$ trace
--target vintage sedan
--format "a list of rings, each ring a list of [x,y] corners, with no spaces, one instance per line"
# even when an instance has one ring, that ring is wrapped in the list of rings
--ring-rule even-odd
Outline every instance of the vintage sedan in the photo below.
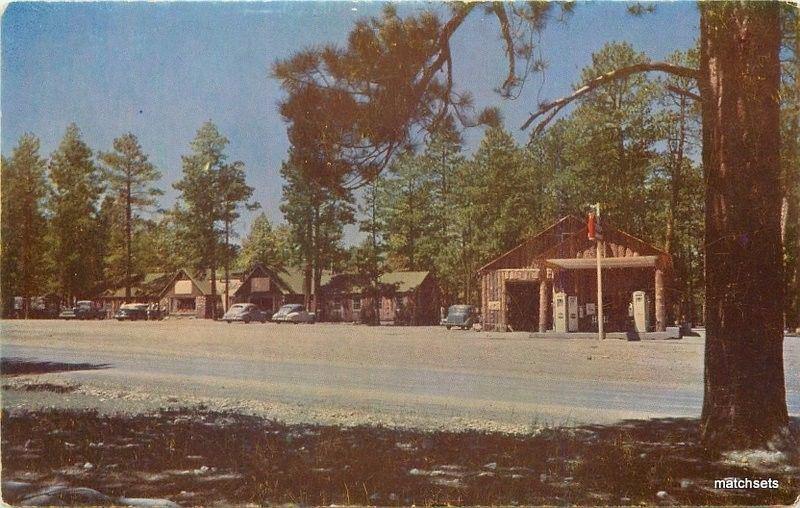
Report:
[[[296,324],[303,323],[312,323],[315,321],[315,317],[314,313],[309,313],[302,304],[288,304],[283,306],[272,316],[272,320],[277,323],[292,323]]]
[[[268,315],[254,304],[250,303],[239,303],[231,306],[221,319],[229,323],[236,321],[240,321],[246,324],[255,321],[265,323],[268,319]]]
[[[479,322],[479,315],[476,307],[469,305],[450,305],[446,318],[441,322],[448,330],[453,327],[457,327],[465,330],[473,327],[473,325]]]
[[[59,313],[59,318],[68,320],[75,319],[83,320],[94,319],[105,319],[106,315],[106,311],[91,301],[78,301],[74,307],[64,309]]]
[[[130,304],[123,304],[114,316],[115,320],[122,321],[148,320],[148,305],[140,303],[132,303]]]

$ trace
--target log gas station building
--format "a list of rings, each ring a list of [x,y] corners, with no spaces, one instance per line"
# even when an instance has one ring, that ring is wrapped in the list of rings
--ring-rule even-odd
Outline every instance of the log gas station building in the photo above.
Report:
[[[483,325],[485,330],[569,333],[597,331],[597,242],[588,239],[586,221],[571,215],[561,219],[551,226],[482,267],[479,271],[481,281]],[[669,254],[633,236],[604,223],[601,257],[602,274],[604,327],[607,332],[662,332],[666,329],[668,305],[666,287],[672,271],[672,262]]]

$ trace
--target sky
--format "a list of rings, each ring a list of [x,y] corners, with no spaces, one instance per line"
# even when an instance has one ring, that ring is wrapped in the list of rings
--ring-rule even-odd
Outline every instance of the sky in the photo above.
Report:
[[[181,160],[201,123],[211,119],[229,140],[228,157],[246,163],[248,183],[256,188],[254,197],[273,222],[282,222],[280,207],[282,180],[278,171],[288,149],[286,128],[276,108],[283,95],[278,82],[270,77],[271,64],[309,46],[343,44],[356,19],[379,15],[383,2],[253,2],[142,2],[12,3],[6,7],[0,27],[0,148],[7,157],[22,134],[29,131],[40,137],[44,157],[56,149],[68,123],[75,121],[92,150],[109,151],[114,138],[132,131],[163,175],[159,185],[165,192],[161,206],[170,207],[177,195],[171,185],[181,177]],[[455,35],[452,46],[456,87],[473,93],[477,107],[499,106],[507,127],[521,143],[528,137],[518,129],[540,101],[561,97],[579,82],[580,70],[591,63],[591,55],[609,41],[627,41],[654,60],[662,59],[672,52],[693,47],[698,36],[699,15],[695,2],[658,2],[654,13],[636,17],[626,14],[627,2],[580,2],[566,24],[550,22],[541,37],[540,48],[548,66],[545,73],[531,77],[518,100],[504,101],[494,91],[507,73],[496,18],[477,8]],[[447,17],[447,10],[441,3],[405,2],[398,5],[401,16],[432,8]],[[465,132],[466,150],[474,150],[483,134],[479,128]],[[246,212],[237,227],[244,234],[254,215]],[[346,239],[353,240],[355,233],[350,228]]]

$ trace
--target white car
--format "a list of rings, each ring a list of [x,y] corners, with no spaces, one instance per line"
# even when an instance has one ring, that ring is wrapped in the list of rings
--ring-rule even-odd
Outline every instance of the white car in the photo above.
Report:
[[[233,321],[240,321],[246,324],[252,321],[257,321],[265,324],[268,319],[268,317],[266,313],[262,311],[255,305],[251,303],[239,303],[231,306],[229,310],[223,316],[222,320],[230,323]]]
[[[315,319],[315,315],[306,311],[305,307],[301,304],[288,304],[283,306],[272,316],[272,320],[277,323],[283,323],[283,322],[296,324],[301,323],[313,323]]]

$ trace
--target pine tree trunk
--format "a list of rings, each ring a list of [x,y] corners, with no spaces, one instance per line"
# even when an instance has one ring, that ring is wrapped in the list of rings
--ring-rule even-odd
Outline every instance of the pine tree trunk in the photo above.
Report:
[[[311,312],[311,291],[313,271],[313,265],[314,245],[312,231],[312,222],[310,219],[306,225],[306,237],[305,256],[304,279],[303,285],[304,295],[304,305],[307,311]]]
[[[706,311],[705,390],[702,417],[702,432],[705,445],[716,449],[762,446],[788,426],[788,418],[784,384],[782,314],[784,296],[780,236],[779,88],[780,70],[778,57],[780,28],[777,3],[702,2],[701,8],[701,88],[703,127],[703,161],[706,183]]]
[[[131,178],[129,173],[126,189],[126,221],[125,225],[126,229],[126,237],[125,282],[125,299],[126,303],[130,302],[131,294],[131,272],[132,258],[131,254],[132,234],[132,215],[131,192]]]
[[[207,309],[206,313],[209,314],[212,320],[216,318],[216,298],[217,294],[216,285],[216,245],[217,239],[215,235],[211,237],[209,246],[210,272],[210,303],[207,304]],[[214,232],[213,223],[210,231]]]
[[[324,308],[321,287],[321,273],[322,273],[321,258],[320,205],[315,206],[314,221],[314,251],[313,292],[313,306],[317,321],[324,320]]]
[[[682,171],[683,167],[686,135],[686,97],[682,95],[680,98],[680,104],[679,135],[675,155],[673,160],[670,181],[670,195],[665,244],[665,250],[672,255],[674,255],[674,249],[675,225],[677,218],[677,210],[679,202],[681,188],[683,184],[683,176]]]
[[[797,181],[800,177],[797,166],[800,162],[798,151],[800,142],[800,105],[795,104],[794,114],[790,126],[790,139],[786,140],[787,146],[787,160],[795,166],[794,170],[789,172],[790,178],[796,179],[792,182],[795,186],[791,204],[794,209],[794,215],[795,233],[794,280],[793,290],[794,302],[793,315],[791,320],[795,328],[800,329],[800,188],[797,188]],[[800,14],[795,13],[794,40],[794,54],[795,62],[794,97],[796,101],[800,101]]]
[[[229,247],[230,235],[230,222],[226,217],[225,224],[225,253],[224,268],[225,286],[224,307],[224,311],[227,312],[229,308],[229,281],[230,277],[229,268],[229,253],[230,245]]]

